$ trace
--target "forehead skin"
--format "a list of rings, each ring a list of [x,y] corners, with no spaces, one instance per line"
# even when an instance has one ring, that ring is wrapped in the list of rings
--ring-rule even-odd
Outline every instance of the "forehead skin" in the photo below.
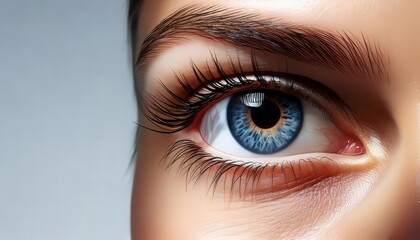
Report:
[[[273,17],[280,18],[289,22],[334,31],[348,31],[356,34],[363,32],[365,37],[377,41],[386,51],[389,57],[390,65],[390,85],[379,88],[377,93],[385,96],[388,105],[396,122],[400,137],[398,145],[394,146],[388,158],[392,158],[393,164],[392,169],[381,179],[377,188],[350,214],[336,226],[335,231],[325,239],[336,238],[335,234],[351,236],[347,239],[375,239],[379,239],[377,233],[386,233],[390,225],[394,225],[405,207],[398,203],[405,202],[410,194],[403,192],[409,184],[411,170],[420,165],[419,154],[419,118],[416,106],[420,101],[420,45],[420,29],[418,25],[420,21],[420,1],[404,0],[251,0],[225,0],[221,1],[211,0],[202,1],[182,0],[145,0],[140,11],[135,54],[138,54],[142,42],[153,29],[158,24],[166,17],[185,5],[196,4],[205,6],[216,5],[258,13],[268,18]],[[398,194],[389,189],[398,189]],[[357,235],[371,232],[371,235]],[[135,229],[136,220],[132,227]],[[352,226],[352,230],[345,227]]]

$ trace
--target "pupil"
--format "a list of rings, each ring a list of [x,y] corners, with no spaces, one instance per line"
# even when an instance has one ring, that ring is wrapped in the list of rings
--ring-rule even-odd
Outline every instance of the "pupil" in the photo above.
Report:
[[[272,127],[276,125],[280,119],[281,115],[280,109],[278,105],[272,101],[267,100],[265,101],[264,101],[260,107],[251,108],[251,117],[255,125],[263,129],[267,129]]]

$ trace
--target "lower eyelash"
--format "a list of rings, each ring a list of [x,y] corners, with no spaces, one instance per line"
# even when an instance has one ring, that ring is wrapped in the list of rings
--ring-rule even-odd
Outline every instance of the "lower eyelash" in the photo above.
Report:
[[[167,171],[176,166],[177,170],[177,175],[182,175],[186,177],[186,187],[192,184],[194,187],[205,176],[210,180],[207,191],[215,193],[218,189],[222,188],[222,192],[231,196],[236,195],[240,197],[253,196],[259,196],[262,194],[274,193],[278,197],[283,197],[288,194],[311,186],[329,177],[336,175],[338,171],[337,163],[326,157],[317,158],[299,159],[295,161],[284,161],[280,163],[263,163],[226,160],[208,153],[198,146],[191,139],[182,139],[175,142],[167,151],[161,161]]]

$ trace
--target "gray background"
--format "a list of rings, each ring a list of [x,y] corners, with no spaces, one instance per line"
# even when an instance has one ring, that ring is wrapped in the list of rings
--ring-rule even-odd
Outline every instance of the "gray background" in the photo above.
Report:
[[[136,110],[131,78],[129,50],[126,29],[126,0],[0,0],[0,236],[0,240],[99,239],[129,239],[129,214],[132,171],[129,166],[135,132]]]

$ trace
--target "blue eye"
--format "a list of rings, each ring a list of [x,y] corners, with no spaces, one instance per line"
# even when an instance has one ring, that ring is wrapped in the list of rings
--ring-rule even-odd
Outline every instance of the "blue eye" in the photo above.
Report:
[[[251,152],[259,154],[270,154],[278,152],[289,146],[295,139],[298,135],[301,129],[303,121],[303,115],[302,106],[300,100],[292,96],[277,91],[263,90],[250,92],[240,93],[231,97],[227,106],[227,122],[231,133],[234,138],[242,147]]]
[[[239,159],[248,162],[278,162],[277,157],[295,157],[299,155],[313,153],[341,153],[350,145],[351,151],[359,153],[361,148],[355,148],[351,146],[360,146],[356,144],[351,145],[355,141],[343,132],[320,107],[313,103],[317,100],[310,101],[298,94],[286,88],[284,91],[271,89],[255,89],[239,92],[222,99],[205,111],[200,121],[200,136],[205,143],[206,151],[216,155],[220,155],[227,159]]]

